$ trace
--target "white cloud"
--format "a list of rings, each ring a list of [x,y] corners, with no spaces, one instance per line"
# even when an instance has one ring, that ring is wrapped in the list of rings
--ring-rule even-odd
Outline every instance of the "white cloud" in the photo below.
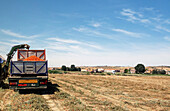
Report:
[[[76,44],[80,44],[82,43],[76,40],[67,39],[55,38],[48,38],[48,40],[54,40],[58,42],[69,43]]]
[[[62,51],[59,53],[64,53],[65,55],[65,53],[80,54],[90,54],[90,51],[89,50],[78,45],[63,44],[55,44],[55,42],[52,44],[47,42],[48,46],[44,48],[51,50],[60,51]]]
[[[170,65],[170,60],[168,59],[169,57],[168,55],[170,54],[168,50],[159,50],[159,55],[157,50],[148,50],[147,48],[147,52],[143,53],[143,51],[132,53],[133,52],[121,51],[109,51],[104,53],[102,52],[90,52],[90,54],[75,53],[69,52],[71,53],[62,53],[54,52],[50,54],[48,58],[51,59],[48,61],[52,61],[48,64],[51,66],[60,66],[64,64],[68,66],[72,65],[70,64],[75,64],[76,66],[85,65],[91,65],[89,66],[96,65],[94,66],[101,65],[107,65],[116,66],[114,65],[123,66],[134,66],[141,62],[147,65]],[[161,58],[163,59],[160,59]]]
[[[168,32],[170,32],[170,29],[168,29],[164,27],[160,26],[156,26],[156,29],[162,30]]]
[[[85,16],[78,13],[57,13],[56,15],[68,18],[84,18]]]
[[[146,19],[141,19],[139,20],[143,23],[150,23],[150,20]]]
[[[157,21],[155,22],[157,22],[161,21],[160,17],[154,17],[150,19]]]
[[[149,36],[145,34],[132,32],[121,29],[112,29],[113,31],[123,33],[127,35],[129,35],[133,37],[138,37],[147,36]]]
[[[92,44],[84,44],[90,47],[102,50],[104,49],[100,46]]]
[[[0,41],[0,55],[4,57],[6,60],[6,56],[9,52],[13,45],[14,47],[15,44],[8,42],[6,42],[2,41],[4,42]],[[13,58],[15,59],[16,55],[16,53]]]
[[[0,41],[0,45],[2,45],[2,44],[7,46],[11,46],[10,47],[15,45],[22,44],[26,44],[32,42],[30,40],[24,41],[26,40],[9,40],[6,42],[2,41],[4,42]]]
[[[1,33],[2,32],[5,34],[19,38],[33,38],[41,36],[40,35],[36,35],[28,36],[22,35],[18,33],[13,32],[9,30],[7,30],[1,29]]]
[[[10,49],[10,47],[13,45],[11,45],[7,43],[8,44],[4,44],[0,46],[1,47],[0,50],[0,55],[4,58],[6,59],[6,55],[9,53]],[[1,41],[0,43],[1,45]]]
[[[163,31],[170,32],[170,29],[166,28],[166,25],[167,27],[170,23],[170,19],[163,18],[165,17],[163,15],[159,13],[159,10],[157,10],[151,7],[152,8],[142,8],[140,13],[135,11],[133,11],[130,9],[121,9],[123,10],[119,13],[124,17],[118,17],[118,18],[126,20],[135,23],[133,22],[137,22],[144,23],[145,26],[149,26],[152,27],[151,29],[155,31],[160,31],[158,32]],[[144,14],[143,15],[141,14],[142,12]],[[144,15],[146,13],[148,14]],[[153,28],[154,27],[154,30]]]
[[[67,44],[74,44],[83,45],[97,49],[103,50],[102,49],[102,47],[97,45],[86,42],[82,42],[75,40],[68,39],[54,38],[49,38],[46,40],[54,40],[60,44],[66,43]]]
[[[4,57],[6,57],[6,54],[8,54],[11,48],[16,45],[22,44],[26,44],[30,42],[31,41],[14,40],[9,40],[5,41],[0,41],[0,51],[1,53],[0,54]],[[13,60],[16,60],[16,53],[13,58]]]
[[[169,24],[170,24],[170,19],[168,19],[164,21],[164,23]]]
[[[170,41],[170,37],[166,36],[163,38],[168,41]]]
[[[8,42],[1,42],[0,40],[0,44],[7,45],[7,46],[11,46],[14,45]]]
[[[147,65],[162,65],[169,64],[170,62],[168,58],[168,54],[170,54],[168,51],[169,49],[166,47],[162,49],[158,47],[156,47],[153,44],[150,46],[143,44],[145,46],[142,46],[139,44],[133,47],[138,48],[134,50],[126,50],[128,51],[120,50],[116,50],[112,49],[104,51],[105,52],[101,51],[91,50],[92,49],[83,46],[83,44],[75,43],[62,42],[58,42],[52,39],[54,41],[45,41],[49,43],[47,43],[45,49],[47,49],[48,54],[46,55],[48,56],[47,58],[49,61],[49,66],[60,66],[64,64],[68,66],[72,65],[70,64],[75,64],[76,66],[85,65],[121,65],[126,66],[128,65],[133,66],[140,62],[142,62]],[[160,53],[158,55],[158,49]],[[84,42],[78,41],[79,42],[83,43]],[[164,59],[159,59],[159,58],[163,58]],[[65,39],[61,40],[64,41]]]
[[[145,18],[144,17],[141,13],[133,11],[130,9],[121,9],[123,10],[119,13],[122,15],[128,18],[125,19],[128,21],[134,22],[137,21],[144,23],[150,23],[150,20]]]
[[[140,17],[144,17],[143,16],[141,13],[133,11],[130,9],[123,9],[124,14],[134,15],[132,16],[136,15]]]
[[[87,28],[82,27],[84,28],[81,27],[79,28],[73,28],[73,30],[84,33],[84,34],[91,35],[97,37],[99,37],[111,39],[116,39],[112,37],[115,37],[111,34],[107,34],[97,31]]]
[[[80,32],[86,31],[88,29],[81,27],[79,28],[71,28],[74,30]]]
[[[102,26],[101,25],[100,23],[95,23],[91,24],[92,26],[97,28],[98,27]]]
[[[10,42],[18,44],[26,44],[32,42],[29,40],[9,40]]]
[[[155,9],[151,7],[147,8],[142,8],[145,10],[149,11],[153,11]]]
[[[162,15],[159,10],[155,10],[154,8],[142,8],[142,12],[141,13],[145,14],[145,12],[147,13],[145,17],[144,14],[142,17],[141,15],[140,17],[139,12],[132,11],[131,9],[122,9],[122,11],[120,12],[123,17],[120,18],[119,16],[120,19],[124,19],[128,21],[133,22],[133,23],[136,22],[144,23],[143,25],[146,27],[150,28],[151,30],[159,32],[163,32],[164,31],[169,33],[170,31],[169,25],[170,23],[170,19],[163,18],[166,17]]]

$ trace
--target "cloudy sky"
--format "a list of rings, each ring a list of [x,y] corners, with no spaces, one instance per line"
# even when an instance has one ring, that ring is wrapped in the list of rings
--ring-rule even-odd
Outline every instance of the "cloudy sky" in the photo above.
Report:
[[[27,43],[31,46],[31,49],[46,49],[49,66],[60,66],[64,64],[68,66],[75,64],[76,66],[89,65],[109,65],[134,66],[138,63],[142,63],[147,66],[152,65],[170,65],[170,6],[170,0],[26,0],[0,0],[0,55],[6,58],[6,55],[13,45]],[[12,59],[16,61],[16,56]]]

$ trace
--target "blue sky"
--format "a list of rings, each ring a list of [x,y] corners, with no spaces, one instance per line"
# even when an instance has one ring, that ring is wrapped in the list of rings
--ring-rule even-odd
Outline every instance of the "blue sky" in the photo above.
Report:
[[[28,43],[31,47],[31,49],[46,49],[49,66],[60,66],[64,64],[68,66],[74,64],[78,66],[85,65],[111,65],[134,66],[138,63],[142,63],[147,66],[152,65],[170,65],[170,26],[170,1],[168,0],[96,0],[30,0],[26,1],[22,0],[0,0],[0,53],[4,58],[12,46],[16,44]],[[16,56],[12,59],[16,61]]]

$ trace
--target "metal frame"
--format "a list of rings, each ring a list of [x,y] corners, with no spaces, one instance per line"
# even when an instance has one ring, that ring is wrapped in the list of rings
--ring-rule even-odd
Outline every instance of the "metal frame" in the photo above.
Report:
[[[48,65],[47,67],[48,63],[47,65],[48,61],[42,61],[45,62],[40,68],[40,69],[39,68],[37,72],[36,69],[37,69],[36,64],[39,62],[43,62],[41,61],[19,61],[21,62],[23,66],[23,72],[22,71],[18,68],[17,67],[13,62],[12,60],[11,62],[11,71],[10,69],[11,75],[27,75],[23,73],[24,71],[25,73],[25,63],[34,63],[35,67],[35,72],[36,70],[35,74],[32,75],[44,74],[43,75],[45,74],[48,75]],[[12,71],[13,67],[12,66],[13,66],[20,72],[22,73],[13,73]],[[41,71],[41,70],[46,64],[46,69],[45,73],[39,73],[39,71]],[[14,62],[15,62],[15,61],[14,60]],[[16,62],[17,62],[17,61],[16,60]]]
[[[39,56],[39,58],[44,55],[43,61],[44,60],[46,60],[46,50],[45,49],[43,50],[24,50],[18,49],[17,52],[17,60],[19,61],[23,61],[21,60],[28,58],[28,52],[31,51],[36,53],[36,57],[37,56],[37,52],[42,51],[44,52]],[[24,56],[19,52],[22,51],[26,52],[27,57]],[[20,55],[24,58],[22,59],[20,59],[19,56]]]

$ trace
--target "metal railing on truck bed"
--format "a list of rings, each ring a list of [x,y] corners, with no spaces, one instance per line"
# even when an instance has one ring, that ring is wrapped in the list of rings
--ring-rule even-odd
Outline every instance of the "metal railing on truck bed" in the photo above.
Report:
[[[46,60],[46,55],[45,50],[17,50],[18,54],[17,52],[17,60],[20,61],[21,61],[33,55],[43,60]]]
[[[40,75],[43,76],[44,74],[44,76],[48,75],[48,68],[47,61],[11,61],[11,71],[10,69],[11,73],[11,76],[16,75],[29,75],[27,74],[32,75],[38,75],[36,76]]]

